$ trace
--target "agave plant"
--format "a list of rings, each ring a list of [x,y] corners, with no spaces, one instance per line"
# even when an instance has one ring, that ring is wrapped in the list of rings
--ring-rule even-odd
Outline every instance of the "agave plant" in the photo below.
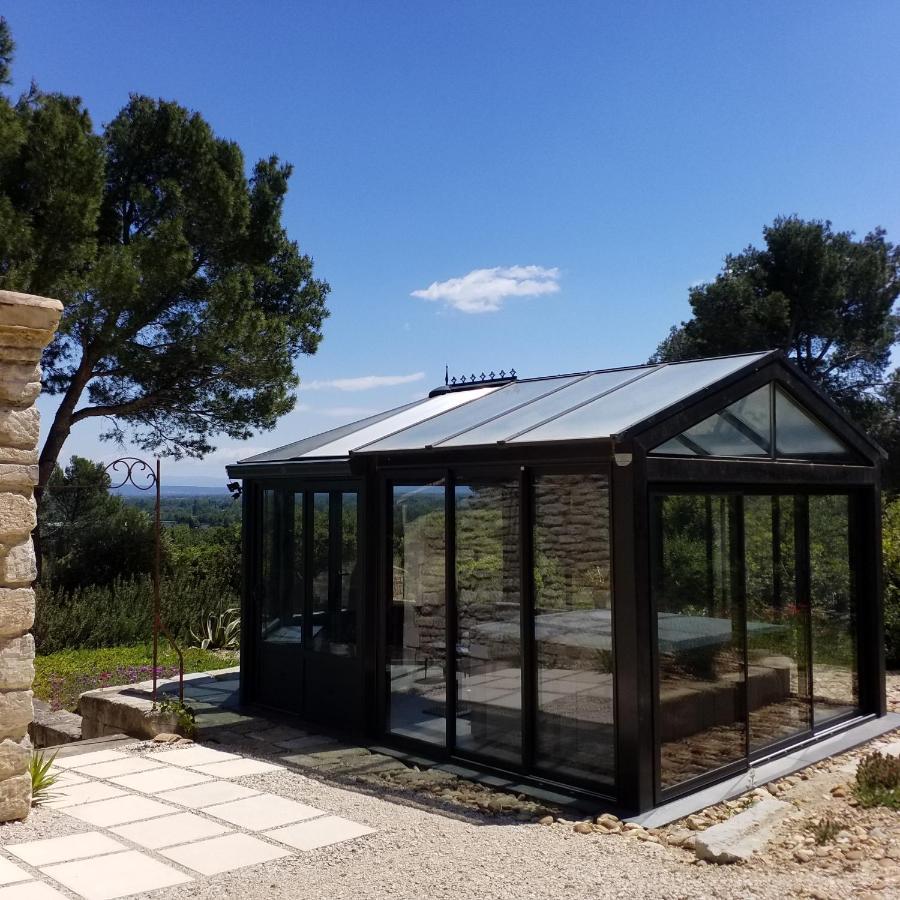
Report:
[[[191,629],[191,635],[200,649],[207,650],[230,650],[237,649],[239,643],[240,629],[240,612],[238,608],[232,607],[218,613],[212,612],[206,615],[201,621],[199,633]]]
[[[56,752],[48,760],[42,751],[33,752],[28,766],[32,784],[32,806],[38,806],[53,798],[52,790],[58,779],[58,774],[52,773],[51,769],[56,757]]]

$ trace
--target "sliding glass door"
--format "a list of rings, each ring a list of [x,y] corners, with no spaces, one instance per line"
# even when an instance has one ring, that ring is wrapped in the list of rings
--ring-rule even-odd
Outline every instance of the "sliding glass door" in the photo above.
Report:
[[[653,546],[652,587],[656,610],[659,781],[662,792],[722,768],[741,764],[857,710],[856,607],[851,561],[851,497],[847,495],[744,494],[736,493],[659,493],[652,498]]]
[[[445,747],[449,752],[502,767],[606,790],[615,783],[614,657],[613,651],[608,480],[605,475],[517,472],[511,477],[469,478],[460,473],[427,483],[394,483],[391,487],[391,571],[386,631],[387,730],[394,735]]]

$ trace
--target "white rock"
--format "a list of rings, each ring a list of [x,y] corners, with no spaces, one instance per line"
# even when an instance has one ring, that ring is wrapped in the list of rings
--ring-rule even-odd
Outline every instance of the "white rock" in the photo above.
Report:
[[[699,859],[717,863],[733,863],[747,860],[756,852],[765,846],[775,826],[797,811],[791,804],[769,797],[761,800],[754,806],[704,831],[697,833],[694,849]]]

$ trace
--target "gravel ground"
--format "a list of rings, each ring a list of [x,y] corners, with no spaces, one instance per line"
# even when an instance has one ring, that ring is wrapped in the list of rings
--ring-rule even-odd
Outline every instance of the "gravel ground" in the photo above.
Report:
[[[674,846],[643,841],[627,834],[577,834],[569,821],[543,825],[471,814],[465,820],[385,800],[368,793],[355,792],[287,770],[235,780],[245,785],[294,799],[377,829],[374,834],[274,862],[138,896],[158,900],[197,898],[308,898],[336,900],[430,900],[472,898],[483,900],[526,900],[530,898],[637,898],[675,900],[682,898],[808,898],[836,900],[900,897],[892,882],[899,873],[886,859],[877,874],[864,865],[832,874],[775,857],[757,859],[747,865],[717,866],[697,861],[692,853]],[[87,826],[57,810],[36,809],[26,822],[0,826],[0,845],[90,830]],[[900,677],[888,679],[892,701],[900,702]],[[127,748],[137,752],[163,749],[146,744]]]
[[[286,771],[241,779],[239,783],[302,801],[377,829],[374,835],[183,886],[139,896],[161,900],[180,898],[307,898],[426,900],[473,898],[521,900],[525,898],[587,897],[596,898],[720,898],[849,897],[868,891],[869,883],[850,874],[835,879],[802,869],[762,874],[758,867],[720,867],[694,862],[690,852],[645,842],[623,835],[580,835],[567,823],[544,826],[492,818],[478,824],[403,806],[315,781],[295,772]],[[36,809],[27,822],[0,826],[0,841],[4,844],[89,830],[87,826],[57,810]]]

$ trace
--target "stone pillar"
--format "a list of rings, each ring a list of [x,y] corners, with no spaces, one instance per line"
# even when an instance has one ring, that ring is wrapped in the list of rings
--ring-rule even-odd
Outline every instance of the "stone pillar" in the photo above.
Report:
[[[63,306],[56,300],[0,290],[0,822],[27,817],[31,802],[31,784],[28,766],[31,750],[27,731],[33,715],[32,696],[34,641],[29,631],[34,620],[35,596],[32,586],[36,573],[31,533],[36,524],[36,507],[33,491],[38,478],[39,413],[33,405],[41,389],[40,359],[44,347],[52,340]]]

